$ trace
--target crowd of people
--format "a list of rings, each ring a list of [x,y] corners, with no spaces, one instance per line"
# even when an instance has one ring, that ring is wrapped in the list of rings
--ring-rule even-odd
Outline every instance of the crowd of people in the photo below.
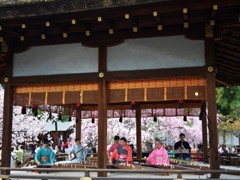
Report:
[[[75,139],[75,145],[71,146],[68,140],[66,143],[62,142],[62,144],[57,146],[53,149],[49,143],[51,143],[45,139],[41,145],[35,140],[31,147],[32,154],[37,165],[52,164],[54,163],[57,155],[62,154],[68,154],[68,156],[63,158],[60,163],[75,163],[85,161],[87,156],[89,156],[88,153],[96,153],[96,149],[88,146],[82,146],[79,139]],[[191,147],[189,143],[185,139],[185,134],[181,133],[179,136],[179,141],[174,144],[174,146],[168,145],[167,147],[161,140],[156,140],[154,144],[154,148],[147,158],[147,163],[155,165],[164,164],[166,165],[169,164],[169,158],[174,158],[187,161],[203,161],[203,145],[198,143],[197,147],[194,145]],[[136,152],[134,149],[133,145],[128,143],[127,139],[124,137],[114,136],[114,142],[111,147],[107,150],[109,160],[109,164],[133,164],[133,156]],[[14,162],[17,162],[17,166],[22,165],[24,158],[24,149],[22,145],[16,146],[18,147],[12,146],[11,151],[11,167],[15,167]],[[229,150],[225,144],[223,144],[218,148],[219,153],[224,154],[229,153]]]

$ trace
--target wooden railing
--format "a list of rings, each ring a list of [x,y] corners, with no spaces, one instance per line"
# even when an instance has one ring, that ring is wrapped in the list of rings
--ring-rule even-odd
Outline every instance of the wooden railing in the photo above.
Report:
[[[84,177],[88,177],[89,180],[92,172],[105,172],[110,173],[108,172],[123,173],[142,173],[146,174],[163,173],[170,173],[177,174],[177,178],[180,179],[182,178],[182,174],[220,174],[227,174],[236,175],[240,176],[240,171],[238,170],[141,170],[121,169],[69,169],[48,168],[11,168],[1,167],[0,169],[2,173],[9,171],[13,172],[14,171],[22,171],[26,172],[29,171],[50,172],[80,172],[84,173],[84,176],[78,175],[67,175],[58,174],[56,177],[56,174],[34,174],[36,175],[28,174],[30,175],[24,174],[16,174],[4,175],[0,175],[0,178],[5,179],[9,178],[26,179],[45,179],[43,180],[52,179],[78,179],[78,180]],[[100,178],[103,179],[110,179],[108,178]],[[150,178],[146,177],[146,180]],[[132,178],[127,178],[130,179]]]

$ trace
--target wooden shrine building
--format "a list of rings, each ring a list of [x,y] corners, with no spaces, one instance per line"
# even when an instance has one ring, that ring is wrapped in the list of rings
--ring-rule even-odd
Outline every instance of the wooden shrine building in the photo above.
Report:
[[[66,107],[75,104],[81,104],[81,110],[98,110],[98,168],[107,168],[107,109],[130,109],[132,102],[136,103],[137,157],[141,157],[141,109],[154,108],[178,108],[179,102],[183,103],[184,108],[201,108],[204,101],[208,102],[208,119],[209,137],[207,141],[207,122],[205,113],[202,119],[204,149],[204,156],[207,157],[207,144],[209,143],[211,169],[219,169],[217,146],[218,148],[218,132],[217,127],[215,90],[216,86],[240,85],[240,0],[234,0],[200,0],[135,0],[131,1],[119,0],[50,0],[46,2],[20,3],[14,4],[0,3],[0,83],[4,83],[5,89],[3,126],[2,166],[9,167],[10,163],[10,158],[12,123],[12,107],[16,105],[25,106],[42,105],[46,104]],[[81,137],[81,113],[77,112],[78,121],[76,125],[77,137]],[[99,176],[107,175],[100,172]]]

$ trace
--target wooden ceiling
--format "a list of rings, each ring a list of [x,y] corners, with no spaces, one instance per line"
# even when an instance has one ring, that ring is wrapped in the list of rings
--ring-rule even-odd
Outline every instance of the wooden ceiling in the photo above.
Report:
[[[77,11],[65,12],[47,15],[39,15],[37,14],[29,16],[23,11],[29,11],[30,6],[18,6],[22,13],[11,18],[7,18],[3,14],[9,14],[9,10],[5,7],[0,7],[1,14],[0,21],[0,41],[4,40],[10,42],[16,47],[16,51],[20,51],[30,46],[80,42],[88,46],[114,45],[120,43],[126,39],[178,35],[184,35],[190,39],[205,39],[205,27],[207,23],[214,27],[215,37],[215,54],[216,66],[218,70],[217,75],[218,85],[240,85],[240,37],[240,0],[214,0],[216,1],[203,0],[199,1],[195,0],[172,0],[170,1],[154,1],[144,4],[95,9]],[[16,12],[18,7],[14,7]],[[41,8],[39,4],[37,8]]]
[[[217,75],[218,83],[228,86],[236,85],[240,85],[240,26],[238,27],[232,27],[226,28],[222,34],[221,40],[219,41],[215,41],[214,51],[215,53],[215,66],[216,66],[218,70]]]

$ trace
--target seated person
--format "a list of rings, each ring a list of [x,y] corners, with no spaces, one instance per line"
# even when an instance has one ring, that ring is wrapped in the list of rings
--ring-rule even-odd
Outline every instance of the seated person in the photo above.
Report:
[[[75,140],[75,144],[72,149],[70,153],[71,157],[69,158],[71,161],[71,163],[77,163],[83,161],[85,161],[87,153],[86,148],[85,148],[80,144],[80,140],[78,139],[77,139]]]
[[[109,155],[114,152],[114,150],[120,146],[122,145],[119,143],[120,137],[119,136],[115,136],[114,139],[114,144],[109,148],[108,153]]]
[[[176,156],[172,153],[174,153],[172,149],[172,146],[170,145],[167,146],[167,151],[169,155],[168,154],[169,158],[174,158]]]
[[[49,147],[49,142],[48,140],[44,140],[43,145],[37,152],[35,156],[35,161],[38,165],[45,164],[50,164],[54,163],[55,159],[54,157],[54,153],[52,149],[50,148]]]
[[[169,160],[167,151],[166,150],[163,146],[162,142],[158,140],[156,140],[155,143],[155,148],[152,152],[148,157],[147,162],[153,165],[157,165],[162,164],[167,165],[169,164]]]
[[[175,158],[188,161],[191,161],[191,156],[190,151],[191,153],[191,148],[188,142],[184,140],[185,138],[185,134],[182,133],[178,136],[180,137],[180,141],[176,142],[174,146]]]
[[[57,154],[62,154],[66,152],[63,150],[61,150],[61,146],[59,145],[57,146],[55,146],[55,151],[54,149],[56,155]]]
[[[23,147],[24,146],[20,145],[18,146],[18,150],[14,150],[13,152],[17,155],[17,166],[18,166],[22,165],[20,164],[24,162],[23,161],[24,152]]]
[[[114,151],[111,155],[109,160],[109,164],[113,164],[117,165],[121,163],[132,164],[133,159],[132,158],[132,149],[131,147],[127,145],[127,141],[125,137],[122,137],[120,140],[120,142],[121,146],[120,146],[114,150]]]
[[[229,152],[227,149],[226,145],[224,144],[222,144],[222,154],[228,154]]]

